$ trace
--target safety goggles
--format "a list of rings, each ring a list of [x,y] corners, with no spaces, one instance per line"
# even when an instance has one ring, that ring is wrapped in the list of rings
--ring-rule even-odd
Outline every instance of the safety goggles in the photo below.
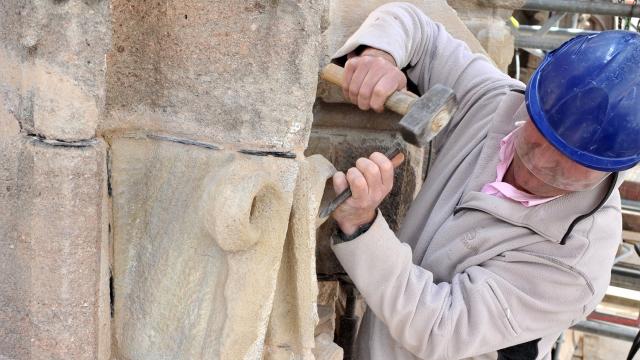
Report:
[[[546,184],[556,188],[568,191],[582,191],[592,189],[604,180],[611,173],[594,170],[580,165],[563,154],[547,141],[538,130],[531,120],[528,120],[518,129],[515,135],[515,146],[516,154],[527,169],[538,179]]]

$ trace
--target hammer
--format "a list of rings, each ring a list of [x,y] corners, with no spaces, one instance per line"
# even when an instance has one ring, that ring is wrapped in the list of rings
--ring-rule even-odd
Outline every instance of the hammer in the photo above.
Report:
[[[423,147],[433,139],[448,123],[450,119],[457,109],[457,101],[453,90],[437,83],[421,97],[404,90],[399,90],[390,95],[384,104],[385,108],[404,116],[399,123],[402,137],[405,141],[419,147]],[[321,72],[321,79],[342,87],[344,68],[334,64],[329,64]],[[318,216],[322,219],[330,215],[334,210],[351,196],[351,190],[347,189],[340,194],[323,209]],[[401,151],[402,145],[397,140],[392,147],[385,155],[389,158],[393,158]]]

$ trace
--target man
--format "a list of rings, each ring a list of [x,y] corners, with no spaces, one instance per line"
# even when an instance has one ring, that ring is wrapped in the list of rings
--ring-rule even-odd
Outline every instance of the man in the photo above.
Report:
[[[362,109],[380,111],[387,96],[407,84],[402,68],[422,94],[437,82],[455,89],[460,109],[433,143],[436,159],[396,238],[377,207],[392,188],[394,164],[378,152],[358,160],[355,167],[333,177],[337,193],[350,186],[354,195],[333,213],[341,231],[334,239],[333,250],[369,305],[357,340],[360,359],[549,359],[551,348],[562,331],[585,318],[601,300],[610,280],[610,270],[621,236],[621,215],[618,188],[622,178],[618,173],[640,162],[640,34],[618,31],[577,38],[547,56],[527,87],[496,70],[484,56],[472,54],[463,42],[453,39],[444,29],[411,4],[391,3],[376,9],[336,55],[337,60],[346,56],[344,94]]]

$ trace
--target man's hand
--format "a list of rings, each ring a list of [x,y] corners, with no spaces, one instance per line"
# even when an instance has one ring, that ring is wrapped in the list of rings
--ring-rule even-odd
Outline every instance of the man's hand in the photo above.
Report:
[[[393,187],[394,173],[394,168],[401,164],[404,159],[402,152],[391,160],[379,152],[375,152],[368,158],[357,159],[356,166],[349,169],[346,175],[342,172],[337,172],[333,177],[333,186],[336,193],[340,193],[350,187],[353,195],[333,212],[333,216],[343,233],[350,236],[361,226],[372,222],[375,218],[377,208]]]
[[[368,48],[363,51],[360,56],[351,56],[345,65],[343,95],[362,110],[367,110],[372,109],[377,112],[382,112],[384,109],[384,104],[387,98],[395,91],[405,88],[407,83],[406,76],[397,67],[394,58],[384,51],[372,48]]]

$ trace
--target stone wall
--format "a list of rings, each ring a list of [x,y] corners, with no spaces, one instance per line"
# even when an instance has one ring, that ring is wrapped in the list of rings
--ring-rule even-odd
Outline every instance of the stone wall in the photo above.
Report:
[[[329,251],[330,222],[318,229],[317,213],[329,178],[336,168],[348,169],[358,157],[386,149],[397,136],[397,115],[364,113],[342,101],[334,89],[317,81],[319,69],[373,8],[387,1],[289,0],[216,1],[196,0],[8,0],[0,10],[0,274],[0,359],[70,359],[127,360],[150,359],[340,359],[343,351],[332,342],[341,287],[333,276],[342,271]],[[429,152],[406,144],[407,160],[398,172],[396,189],[382,209],[396,229],[423,181]],[[484,50],[444,0],[415,1],[418,5],[478,53]],[[331,280],[320,294],[322,324],[318,327],[316,271]]]
[[[330,176],[332,167],[324,158],[305,159],[302,153],[308,142],[317,80],[322,15],[325,4],[321,1],[168,1],[158,2],[112,0],[113,43],[107,57],[107,116],[100,129],[111,146],[111,172],[113,195],[114,357],[120,359],[241,359],[309,357],[314,344],[316,280],[312,265],[315,223],[308,218],[316,213],[326,178]]]

